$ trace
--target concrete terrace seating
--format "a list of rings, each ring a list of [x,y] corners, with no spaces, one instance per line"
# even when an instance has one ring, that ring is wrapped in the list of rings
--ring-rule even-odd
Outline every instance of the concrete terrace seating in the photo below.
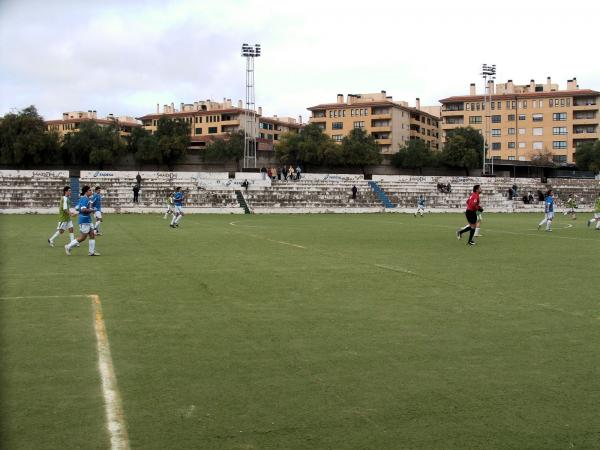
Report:
[[[57,212],[59,199],[62,195],[64,186],[68,186],[70,182],[68,171],[52,171],[2,170],[0,173],[0,209],[3,212]]]
[[[192,176],[185,178],[152,177],[143,172],[138,204],[133,202],[133,187],[136,183],[135,173],[122,174],[114,171],[112,177],[94,177],[90,172],[82,172],[79,185],[101,186],[103,190],[103,207],[109,211],[113,210],[117,212],[159,212],[165,209],[165,199],[168,193],[172,193],[176,186],[180,186],[186,193],[185,207],[191,212],[242,212],[233,190],[229,189],[207,190],[198,188],[197,180]]]
[[[384,206],[365,180],[354,181],[346,180],[327,181],[323,180],[299,180],[297,181],[274,181],[271,187],[256,187],[243,192],[245,198],[251,208],[256,212],[338,212],[381,211]],[[358,188],[357,199],[353,201],[351,189],[354,184]]]

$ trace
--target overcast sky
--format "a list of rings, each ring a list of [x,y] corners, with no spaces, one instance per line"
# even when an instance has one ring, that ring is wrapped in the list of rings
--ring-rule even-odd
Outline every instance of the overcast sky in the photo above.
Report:
[[[108,114],[137,116],[154,112],[157,104],[191,102],[204,99],[245,99],[245,64],[239,50],[243,42],[263,44],[263,55],[256,60],[256,101],[266,115],[307,116],[306,106],[335,101],[336,94],[386,91],[397,100],[408,100],[412,106],[418,96],[424,105],[435,104],[440,98],[467,93],[470,81],[482,86],[479,76],[481,62],[497,64],[499,81],[513,80],[517,83],[528,83],[531,78],[544,82],[549,75],[564,88],[567,79],[576,76],[581,87],[600,90],[600,61],[598,57],[600,2],[582,1],[534,1],[428,0],[415,2],[347,0],[300,0],[296,1],[220,0],[124,1],[0,0],[0,115],[34,104],[46,119],[59,118],[63,111],[96,109],[102,118]]]

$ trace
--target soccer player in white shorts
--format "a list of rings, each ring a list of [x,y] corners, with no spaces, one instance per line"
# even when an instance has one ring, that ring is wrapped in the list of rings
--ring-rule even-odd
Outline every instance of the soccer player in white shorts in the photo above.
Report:
[[[69,186],[65,186],[63,189],[63,195],[59,201],[59,221],[55,232],[47,241],[50,246],[54,248],[54,240],[61,234],[68,230],[71,242],[74,238],[74,233],[70,210],[71,208],[71,199],[70,201],[71,190]]]

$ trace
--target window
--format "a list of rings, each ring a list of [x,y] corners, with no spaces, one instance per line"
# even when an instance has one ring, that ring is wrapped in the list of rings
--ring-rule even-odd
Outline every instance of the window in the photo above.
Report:
[[[500,123],[501,121],[501,115],[492,115],[492,123]]]
[[[543,100],[539,100],[539,107],[542,108],[543,108]]]
[[[532,120],[535,122],[543,121],[543,114],[533,114],[532,116]]]
[[[553,99],[549,99],[549,107],[553,107]]]
[[[343,138],[343,136],[341,135],[332,135],[332,137],[333,141],[337,142],[341,142]]]
[[[499,101],[497,103],[497,109],[500,110],[502,109],[502,103],[503,102]]]
[[[466,103],[466,110],[469,111],[471,110],[470,103]]]
[[[336,130],[343,129],[343,122],[333,122],[332,125],[332,129]]]
[[[540,128],[533,128],[533,135],[536,136],[542,136],[543,134],[543,128],[539,127]]]
[[[482,122],[482,116],[470,116],[469,119],[469,124],[481,124]]]
[[[526,115],[524,114],[519,114],[518,116],[518,120],[521,121],[527,120],[526,119]]]
[[[523,108],[526,109],[527,109],[527,100],[524,100],[523,103]]]
[[[195,134],[197,135],[202,134],[202,128],[195,128]]]
[[[491,106],[491,110],[494,110],[495,108],[495,102],[491,102],[490,104]]]
[[[515,160],[515,156],[510,156],[509,155],[508,160],[513,161]]]
[[[525,135],[526,133],[526,129],[524,128],[519,128],[518,133],[520,135]]]
[[[567,156],[565,155],[553,155],[553,161],[556,163],[566,163],[567,161]]]
[[[209,127],[208,129],[208,133],[211,134],[217,133],[217,131],[218,127]]]
[[[202,116],[195,116],[195,123],[202,123]]]
[[[567,142],[565,141],[553,141],[553,149],[566,149],[567,147]]]
[[[535,108],[533,109],[537,108],[537,100],[532,100],[532,108]]]
[[[506,109],[510,109],[511,102],[508,100],[506,102]]]
[[[501,150],[501,143],[497,142],[493,142],[495,143],[492,143],[492,150]]]
[[[563,98],[561,99],[560,100],[560,106],[563,107],[565,106],[565,99]]]
[[[515,135],[516,133],[516,129],[514,128],[508,128],[508,135]]]
[[[567,114],[565,113],[553,113],[553,120],[556,121],[566,121],[567,119]]]
[[[360,128],[360,129],[364,128],[365,124],[365,122],[363,121],[355,121],[353,124],[353,126],[356,130],[356,128]]]
[[[567,135],[567,128],[565,127],[553,127],[553,135]]]
[[[508,114],[508,121],[515,121],[515,116],[514,114],[510,114],[509,116]]]
[[[514,149],[516,147],[515,142],[508,142],[508,148],[510,149]]]
[[[499,129],[492,129],[491,132],[491,136],[493,137],[497,137],[501,136],[501,130]]]
[[[536,150],[542,150],[543,148],[543,142],[539,142],[533,142],[533,149]]]
[[[526,146],[527,145],[523,142],[519,142],[519,146],[518,144],[519,149],[524,149]]]
[[[512,101],[512,109],[516,109],[516,101]]]

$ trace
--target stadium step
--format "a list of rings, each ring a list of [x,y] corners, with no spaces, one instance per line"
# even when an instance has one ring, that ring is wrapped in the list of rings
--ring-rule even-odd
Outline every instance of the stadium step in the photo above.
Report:
[[[394,208],[393,204],[388,197],[381,187],[379,186],[377,182],[373,181],[369,181],[368,183],[371,188],[377,195],[386,208]]]
[[[235,193],[239,204],[241,208],[243,208],[245,212],[245,214],[250,214],[250,210],[246,201],[241,191],[236,189]]]
[[[71,176],[70,178],[71,196],[71,204],[74,206],[78,204],[79,203],[80,185],[79,181],[79,177],[75,176]]]

